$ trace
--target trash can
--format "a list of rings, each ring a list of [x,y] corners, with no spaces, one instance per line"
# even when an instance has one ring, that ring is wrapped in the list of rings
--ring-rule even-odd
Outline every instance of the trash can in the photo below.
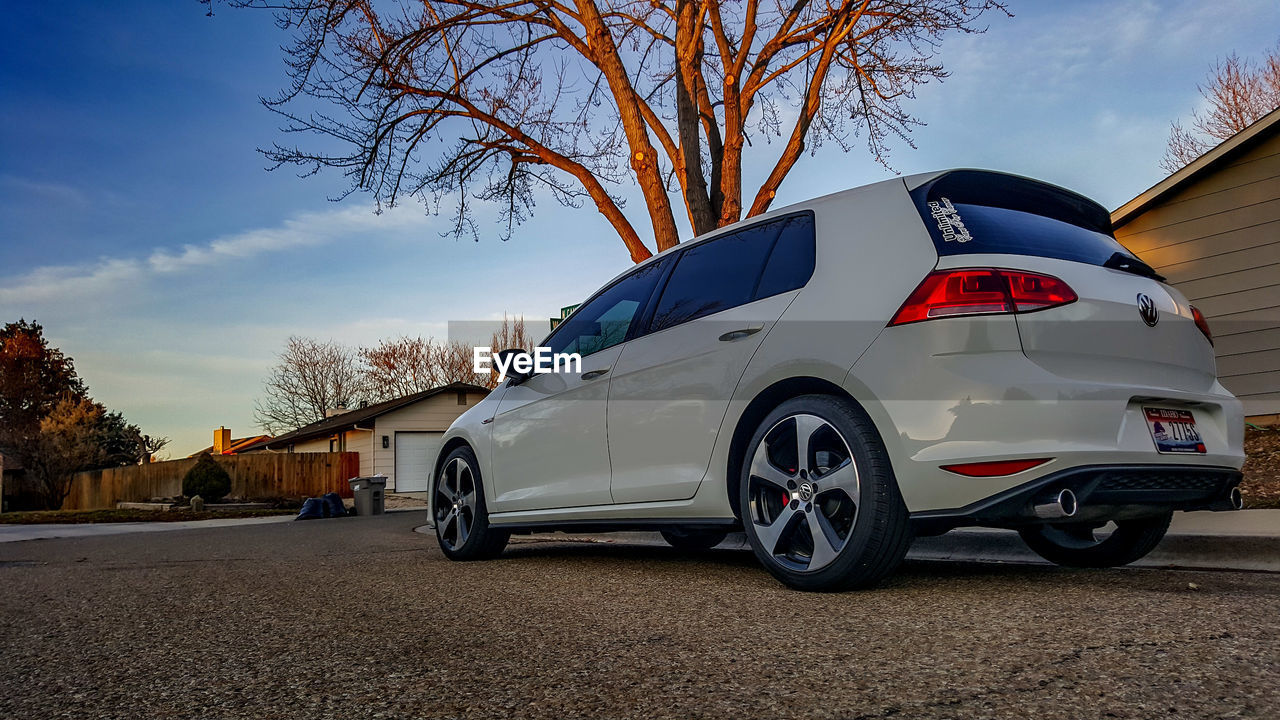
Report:
[[[355,511],[358,516],[364,516],[384,514],[384,501],[385,487],[387,479],[385,475],[376,475],[369,477],[359,477],[349,480],[355,500]]]

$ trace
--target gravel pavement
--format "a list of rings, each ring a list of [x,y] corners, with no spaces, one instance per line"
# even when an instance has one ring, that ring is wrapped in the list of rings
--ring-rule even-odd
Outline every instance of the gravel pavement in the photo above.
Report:
[[[722,549],[690,558],[665,548],[617,544],[518,541],[497,561],[462,564],[446,562],[430,537],[411,531],[426,518],[416,512],[375,517],[0,544],[0,718],[277,718],[610,718],[955,717],[1032,718],[1273,717],[1280,715],[1280,574],[1150,570],[1079,571],[1033,566],[912,561],[881,590],[821,595],[789,592],[757,567],[750,553]]]

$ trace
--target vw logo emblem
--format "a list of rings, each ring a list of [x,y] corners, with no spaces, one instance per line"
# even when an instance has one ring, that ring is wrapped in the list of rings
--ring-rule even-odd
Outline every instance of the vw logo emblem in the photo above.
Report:
[[[1155,327],[1159,320],[1159,315],[1158,310],[1153,299],[1143,293],[1137,294],[1137,304],[1139,313],[1143,321],[1149,326]]]
[[[811,500],[814,494],[813,486],[810,483],[806,482],[799,485],[799,499],[804,502],[807,502]]]

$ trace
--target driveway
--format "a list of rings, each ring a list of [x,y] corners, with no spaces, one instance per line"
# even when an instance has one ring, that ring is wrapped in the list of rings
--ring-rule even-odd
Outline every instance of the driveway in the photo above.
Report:
[[[419,512],[374,517],[0,544],[0,717],[530,717],[1039,717],[1274,717],[1280,710],[1280,576],[1274,574],[1153,570],[1070,571],[1048,567],[912,561],[882,590],[822,595],[788,592],[758,568],[749,552],[721,550],[690,558],[654,546],[526,541],[514,545],[496,562],[457,564],[443,560],[431,537],[412,532]]]

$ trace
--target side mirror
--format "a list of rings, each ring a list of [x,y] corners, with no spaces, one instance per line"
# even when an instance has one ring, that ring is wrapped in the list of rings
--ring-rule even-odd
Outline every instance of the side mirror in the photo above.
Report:
[[[507,368],[506,376],[512,385],[518,385],[528,380],[532,375],[533,359],[527,351],[519,348],[512,348],[498,352],[495,357],[500,359],[500,364]],[[522,356],[529,359],[521,362],[522,365],[527,362],[530,372],[520,372],[515,367],[516,360]]]

